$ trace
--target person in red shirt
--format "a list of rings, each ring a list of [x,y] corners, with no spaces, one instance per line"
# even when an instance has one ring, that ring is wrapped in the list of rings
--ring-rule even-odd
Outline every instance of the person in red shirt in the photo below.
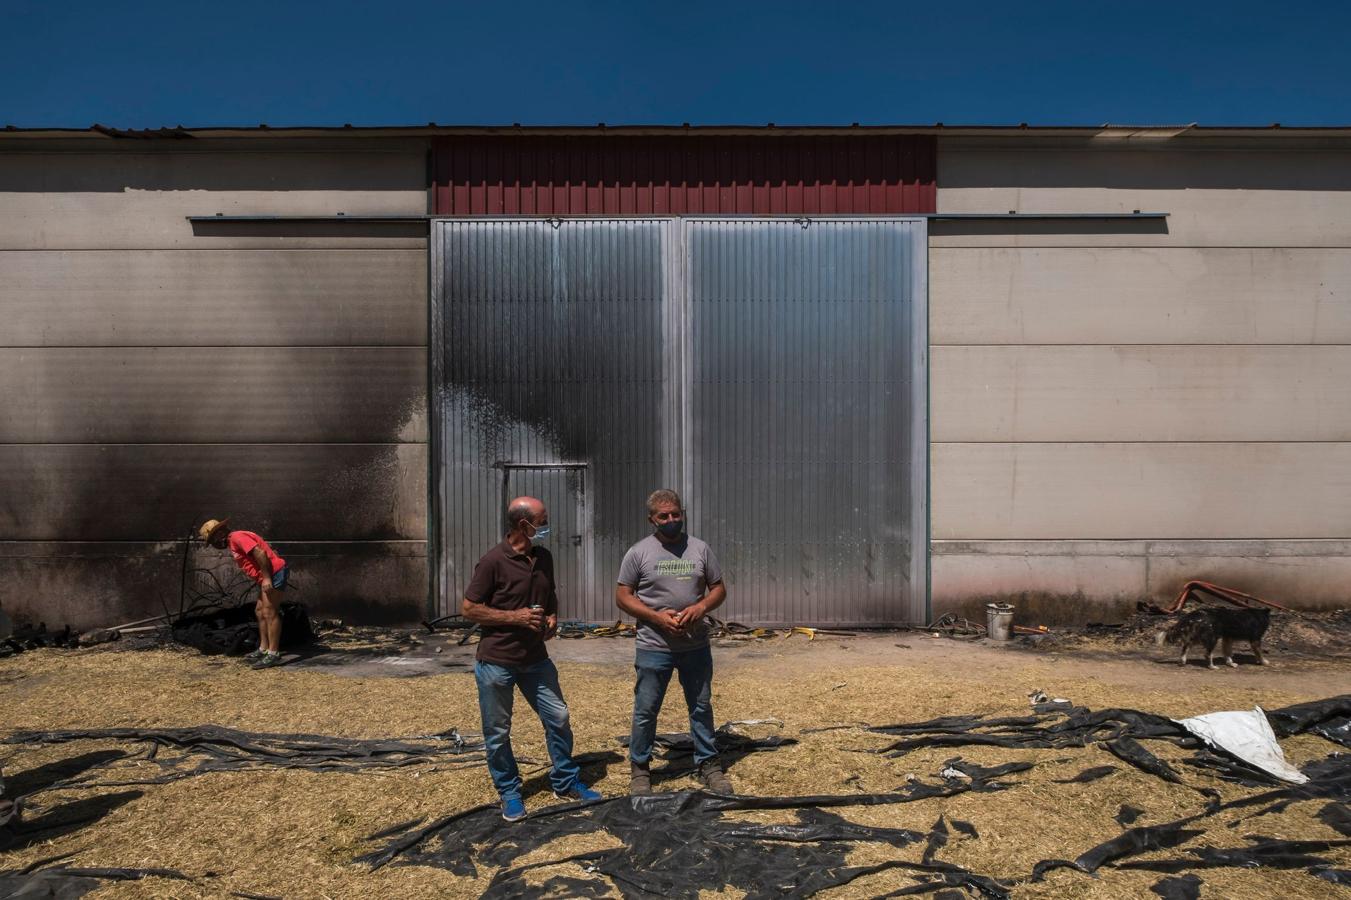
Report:
[[[259,647],[245,658],[256,670],[281,664],[280,645],[281,631],[280,594],[285,589],[289,573],[286,561],[279,556],[263,538],[254,532],[228,529],[229,518],[222,520],[208,519],[198,531],[203,542],[218,549],[229,549],[240,570],[260,586],[260,596],[256,606],[256,614],[259,625]]]

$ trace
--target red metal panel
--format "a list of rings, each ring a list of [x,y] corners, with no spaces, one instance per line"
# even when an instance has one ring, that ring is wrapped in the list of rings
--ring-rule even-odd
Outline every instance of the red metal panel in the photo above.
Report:
[[[568,182],[567,187],[567,208],[569,212],[582,213],[587,209],[587,190],[586,173],[587,161],[583,153],[573,152],[568,152],[567,159]]]
[[[674,148],[665,147],[659,141],[653,140],[649,148],[648,168],[646,174],[651,188],[652,214],[657,215],[669,215],[673,213],[677,195],[683,190],[683,180],[680,153]],[[667,173],[666,183],[660,183],[659,173]]]
[[[755,209],[753,181],[762,176],[763,172],[755,170],[751,138],[744,138],[737,141],[733,149],[731,162],[733,167],[732,181],[735,186],[732,206],[733,210],[747,209],[753,213],[761,211]]]
[[[449,214],[467,215],[469,211],[469,179],[465,170],[468,164],[471,147],[466,144],[458,144],[452,146],[448,163],[449,169],[448,176],[452,187],[453,204]]]
[[[816,156],[819,212],[826,215],[843,212],[839,207],[837,200],[839,185],[838,179],[830,177],[831,173],[845,171],[847,167],[847,158],[843,152],[843,145],[838,139],[824,138]]]
[[[919,205],[923,206],[925,211],[936,212],[936,139],[931,139],[917,145],[917,155],[922,161],[917,168],[921,171],[928,174],[928,178],[922,178],[918,181],[919,191]]]
[[[936,139],[930,135],[869,135],[781,136],[768,131],[751,136],[612,136],[601,133],[582,136],[451,136],[435,138],[431,168],[433,208],[440,215],[637,215],[892,214],[936,212]]]

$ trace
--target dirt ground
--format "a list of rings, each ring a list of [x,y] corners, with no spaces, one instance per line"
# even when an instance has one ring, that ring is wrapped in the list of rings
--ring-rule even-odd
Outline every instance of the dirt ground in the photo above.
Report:
[[[728,771],[739,793],[766,796],[888,792],[912,778],[932,779],[957,750],[929,747],[895,759],[871,752],[892,740],[859,728],[957,714],[1027,714],[1029,693],[1040,690],[1090,708],[1128,707],[1178,718],[1225,709],[1269,708],[1351,692],[1351,663],[1337,646],[1272,655],[1272,665],[1219,669],[1177,666],[1173,648],[1155,649],[1143,640],[1088,636],[1034,646],[959,641],[914,632],[808,639],[803,635],[716,646],[715,712],[719,721],[776,718],[795,745],[739,758]],[[432,867],[391,865],[373,872],[352,860],[382,844],[368,835],[409,819],[442,817],[495,799],[485,769],[430,763],[405,768],[344,773],[273,769],[201,775],[167,784],[46,791],[34,797],[24,817],[59,823],[0,852],[0,870],[12,871],[64,854],[63,866],[171,867],[193,877],[105,883],[96,896],[469,897],[481,895],[495,872],[482,866],[473,878]],[[19,730],[219,725],[259,732],[296,732],[368,738],[479,730],[470,648],[456,645],[453,637],[405,635],[335,639],[336,652],[257,673],[236,661],[179,649],[36,650],[0,661],[0,739]],[[1113,818],[1124,803],[1144,809],[1138,825],[1161,824],[1201,810],[1199,794],[1122,765],[1112,776],[1086,784],[1055,784],[1089,767],[1118,762],[1097,745],[1081,749],[1029,750],[963,746],[961,756],[982,766],[1027,759],[1038,764],[1011,789],[881,807],[848,807],[836,811],[853,822],[927,831],[940,814],[973,823],[980,838],[954,841],[936,857],[997,879],[1024,879],[1038,860],[1075,857],[1123,830]],[[599,754],[584,775],[607,797],[625,793],[628,769],[615,738],[628,732],[633,644],[624,637],[553,641],[580,753]],[[1351,890],[1313,877],[1304,870],[1218,868],[1202,872],[1201,896],[1230,898],[1351,896]],[[1065,868],[1012,888],[1013,897],[1148,897],[1160,874],[1103,867],[1094,877]],[[1247,832],[1285,839],[1335,840],[1342,836],[1318,818],[1321,801],[1304,801],[1260,820],[1260,828],[1214,826],[1196,844],[1240,847]],[[110,751],[126,751],[127,745],[97,741],[60,745],[0,744],[0,762],[11,785]],[[539,722],[519,703],[514,742],[527,779],[527,807],[533,811],[555,804],[539,761],[546,758]],[[916,883],[911,876],[893,869],[820,894],[827,897],[872,897]],[[1281,742],[1297,767],[1340,749],[1308,734]],[[860,865],[922,850],[861,843],[849,859]],[[1189,784],[1216,788],[1226,800],[1256,791],[1186,770]],[[662,731],[685,731],[683,705],[673,689],[662,712]],[[147,760],[114,761],[118,781],[157,769]],[[657,782],[660,791],[695,788],[694,779],[681,775]],[[1338,847],[1322,855],[1342,869],[1351,868],[1351,851]],[[577,851],[585,835],[541,854],[551,860]],[[705,896],[742,896],[730,889]],[[559,871],[585,874],[571,863]]]

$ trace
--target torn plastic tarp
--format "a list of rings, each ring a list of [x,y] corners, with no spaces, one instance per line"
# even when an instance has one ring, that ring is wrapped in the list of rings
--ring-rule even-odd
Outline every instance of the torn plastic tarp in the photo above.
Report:
[[[1232,711],[1218,712],[1177,720],[1179,724],[1208,744],[1284,781],[1300,784],[1307,782],[1307,777],[1287,763],[1266,714],[1258,707],[1251,711]]]
[[[151,745],[146,757],[169,769],[177,769],[178,761],[157,758],[160,748],[171,748],[206,756],[193,770],[176,770],[163,777],[119,784],[159,783],[209,772],[236,771],[260,767],[323,769],[347,771],[369,768],[398,767],[454,758],[461,765],[479,765],[484,759],[481,740],[476,736],[462,736],[455,729],[425,737],[390,739],[362,739],[305,734],[253,733],[212,725],[189,728],[120,728],[15,732],[2,740],[9,744],[59,744],[90,740],[139,742]]]
[[[1134,860],[1118,864],[1116,868],[1171,873],[1189,870],[1216,868],[1247,868],[1308,869],[1331,866],[1331,861],[1313,854],[1326,852],[1333,849],[1351,846],[1351,840],[1303,841],[1273,839],[1257,835],[1248,835],[1249,846],[1242,848],[1217,848],[1206,846],[1187,850],[1189,857],[1168,858],[1151,860]]]
[[[499,868],[484,896],[496,897],[539,896],[526,879],[527,872],[568,861],[585,861],[585,868],[609,880],[626,897],[694,897],[699,891],[733,887],[753,898],[802,897],[890,868],[926,873],[921,882],[941,886],[966,885],[989,897],[1007,897],[1004,884],[934,858],[950,838],[942,818],[927,835],[910,830],[859,825],[828,811],[830,807],[883,805],[957,794],[972,789],[968,780],[958,784],[911,784],[892,794],[786,797],[727,797],[695,791],[607,799],[591,804],[571,804],[546,808],[505,829],[496,805],[485,805],[436,821],[428,827],[394,838],[387,846],[360,859],[376,868],[391,863],[442,867],[461,875],[476,876],[481,865]],[[515,867],[516,860],[563,836],[606,832],[623,843],[620,847]],[[923,842],[922,858],[861,867],[847,865],[848,852],[865,841],[901,848]],[[795,810],[797,822],[765,824],[725,816],[743,810]]]
[[[1336,697],[1294,705],[1265,713],[1277,735],[1283,737],[1307,732],[1311,732],[1346,747],[1351,747],[1351,695],[1341,695]]]
[[[1184,748],[1203,748],[1207,739],[1189,729],[1185,723],[1191,723],[1200,731],[1214,732],[1213,722],[1222,721],[1207,715],[1180,721],[1132,709],[1091,710],[1076,706],[1066,710],[1052,710],[1024,716],[986,718],[978,715],[946,716],[922,722],[869,727],[868,731],[900,738],[874,751],[896,757],[927,747],[992,746],[1007,748],[1067,748],[1101,744],[1114,755],[1139,769],[1174,783],[1185,783],[1174,768],[1138,743],[1140,739],[1165,740]],[[1351,721],[1351,694],[1293,706],[1262,713],[1274,732],[1283,736],[1312,732],[1339,743],[1347,741],[1345,722]],[[1232,752],[1221,743],[1213,743],[1220,753],[1193,757],[1189,762],[1213,771],[1234,782],[1249,783],[1271,777],[1299,780],[1293,769],[1281,769],[1270,760],[1271,748],[1258,755],[1242,741],[1229,741],[1237,752]],[[1261,732],[1262,723],[1242,715],[1250,730]],[[1201,792],[1215,801],[1215,792],[1201,788]],[[1270,742],[1280,752],[1273,735]]]
[[[1217,753],[1203,747],[1182,761],[1188,765],[1207,772],[1222,780],[1248,787],[1268,787],[1283,784],[1282,780],[1262,770],[1248,766],[1240,761],[1222,753]]]
[[[1181,786],[1185,783],[1179,774],[1171,766],[1141,745],[1134,739],[1128,736],[1123,736],[1103,743],[1103,747],[1120,759],[1147,773]]]
[[[1305,765],[1301,771],[1310,779],[1304,784],[1288,786],[1233,800],[1223,804],[1219,809],[1228,810],[1259,806],[1265,807],[1249,818],[1282,811],[1293,803],[1305,800],[1323,799],[1341,801],[1351,800],[1351,754],[1333,753],[1324,759],[1311,762]]]
[[[1192,817],[1159,825],[1130,828],[1115,838],[1100,844],[1081,854],[1073,861],[1060,859],[1044,860],[1034,866],[1031,878],[1034,882],[1041,881],[1046,872],[1059,868],[1071,868],[1090,874],[1105,864],[1122,858],[1150,851],[1175,847],[1205,833],[1203,829],[1190,829],[1183,827],[1199,817]]]
[[[130,881],[153,877],[181,880],[192,880],[189,876],[172,869],[149,868],[145,869],[101,867],[55,867],[43,869],[0,870],[0,897],[16,900],[74,900],[101,887],[104,880]]]
[[[1133,709],[1117,708],[1093,711],[1083,707],[1073,706],[1064,710],[1053,710],[1026,716],[988,718],[978,715],[945,716],[922,722],[867,727],[868,731],[902,738],[878,750],[898,757],[921,747],[976,745],[1037,748],[1079,747],[1120,738],[1190,740],[1191,734],[1174,719]],[[1351,694],[1268,711],[1265,714],[1277,736],[1288,736],[1311,731],[1336,740],[1335,728],[1351,717]],[[1324,730],[1335,731],[1331,737]]]
[[[900,757],[917,748],[939,746],[995,746],[1009,748],[1054,748],[1083,747],[1090,743],[1103,742],[1123,737],[1177,739],[1190,737],[1185,730],[1168,718],[1130,709],[1110,709],[1093,711],[1079,706],[1026,716],[986,718],[979,716],[949,716],[918,723],[871,727],[867,731],[902,737],[877,751]]]
[[[1030,761],[1015,761],[988,767],[969,762],[958,756],[945,761],[939,775],[951,784],[960,779],[970,779],[971,783],[970,787],[977,792],[999,790],[1012,786],[1013,782],[1001,780],[1004,776],[1030,770],[1036,764]]]
[[[722,753],[749,753],[776,749],[797,744],[797,739],[774,735],[755,737],[745,733],[746,728],[769,726],[781,729],[783,722],[772,719],[731,721],[718,727],[714,734],[716,747]],[[661,733],[654,736],[654,745],[666,757],[693,755],[695,748],[693,737],[687,732],[674,733]],[[621,746],[628,747],[629,735],[615,738]]]
[[[1286,786],[1222,805],[1216,791],[1194,787],[1209,798],[1204,812],[1160,825],[1131,827],[1069,860],[1043,860],[1028,877],[1011,882],[964,870],[939,859],[956,832],[975,840],[976,826],[940,817],[927,834],[897,828],[874,828],[849,822],[828,811],[832,807],[894,804],[1012,786],[1035,763],[1021,760],[987,767],[955,756],[942,765],[937,783],[913,778],[889,794],[776,798],[724,797],[696,792],[620,798],[543,809],[511,827],[502,827],[496,805],[486,805],[426,824],[410,823],[383,830],[384,847],[361,858],[375,868],[387,864],[436,866],[467,876],[478,876],[480,866],[496,870],[486,895],[494,897],[538,897],[547,884],[576,896],[598,896],[616,888],[624,897],[692,897],[705,890],[741,889],[753,897],[803,896],[885,871],[905,872],[916,881],[883,896],[911,896],[963,889],[990,897],[1006,896],[1010,887],[1064,866],[1091,874],[1102,867],[1154,867],[1165,874],[1224,865],[1304,866],[1312,873],[1338,871],[1314,850],[1334,844],[1258,841],[1241,851],[1188,850],[1179,863],[1148,861],[1135,866],[1132,857],[1182,846],[1205,834],[1205,822],[1222,810],[1316,798],[1343,801],[1351,785],[1351,757],[1333,756],[1305,767],[1308,784]],[[1205,755],[1206,767],[1262,778],[1271,777],[1228,755],[1211,754],[1190,731],[1171,719],[1129,709],[1094,711],[1078,708],[1014,717],[951,716],[870,730],[899,738],[887,748],[900,756],[918,747],[969,745],[1015,747],[1071,747],[1099,743],[1125,761],[1172,783],[1185,784],[1171,766],[1141,746],[1138,739],[1166,740]],[[600,833],[617,840],[621,846],[517,865],[515,861],[562,837]],[[898,848],[921,845],[912,858],[853,868],[845,863],[849,850],[870,841]],[[795,822],[768,824],[727,818],[728,813],[755,809],[796,810]],[[596,880],[543,871],[569,861],[596,875]],[[1290,717],[1291,729],[1315,728],[1330,717],[1319,713]],[[1089,768],[1065,783],[1082,783],[1109,775],[1115,766]],[[1123,805],[1117,817],[1122,826],[1130,826],[1141,811]],[[1181,889],[1190,879],[1163,879],[1159,884]],[[1324,820],[1336,827],[1342,813],[1333,808]]]

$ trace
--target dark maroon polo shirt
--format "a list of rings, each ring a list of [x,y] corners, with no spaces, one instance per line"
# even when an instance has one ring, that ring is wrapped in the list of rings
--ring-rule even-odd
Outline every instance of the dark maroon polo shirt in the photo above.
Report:
[[[517,552],[505,539],[478,560],[465,594],[467,600],[501,610],[516,610],[538,604],[544,608],[546,615],[556,615],[557,605],[552,555],[546,548],[532,546],[523,554]],[[480,661],[507,666],[529,665],[548,658],[543,634],[526,627],[485,626],[481,627],[482,635],[475,656]]]

